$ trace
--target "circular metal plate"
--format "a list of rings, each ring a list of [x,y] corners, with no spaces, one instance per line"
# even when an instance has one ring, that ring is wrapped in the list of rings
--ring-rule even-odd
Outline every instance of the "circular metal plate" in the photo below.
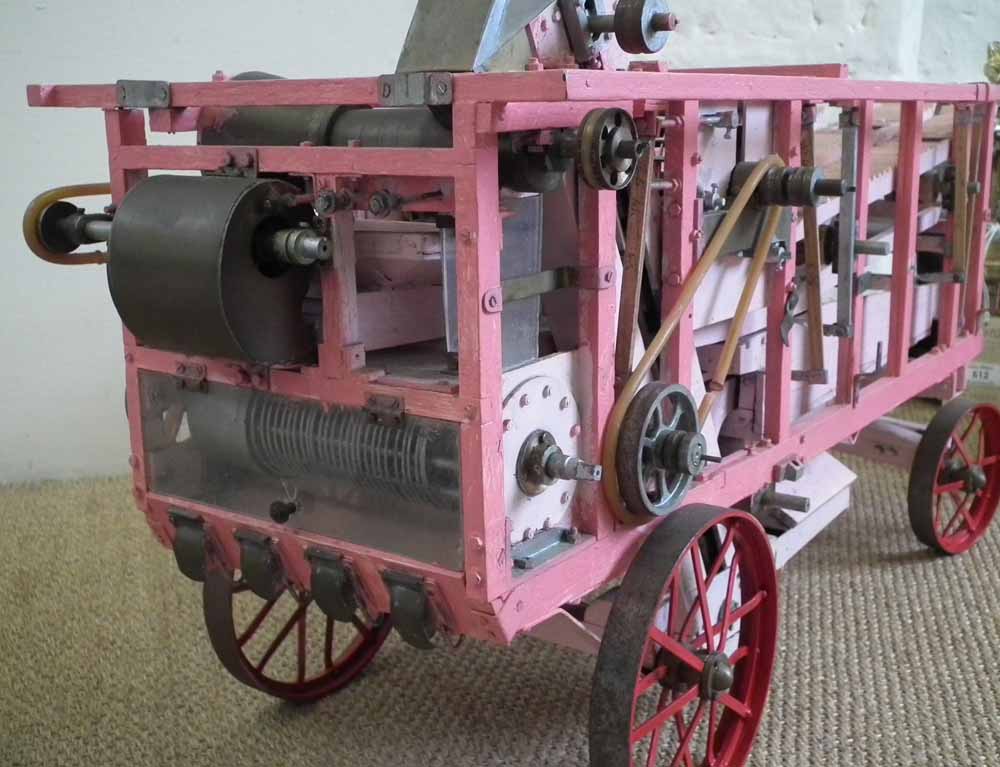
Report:
[[[510,542],[515,543],[524,539],[527,531],[534,532],[543,529],[546,523],[554,527],[566,527],[570,525],[572,501],[576,490],[577,481],[558,480],[538,495],[525,494],[518,482],[518,457],[526,440],[540,430],[548,432],[567,455],[579,455],[580,441],[579,433],[580,413],[575,399],[565,383],[551,376],[538,376],[527,379],[516,386],[504,399],[503,418],[504,487],[507,515],[511,524]]]

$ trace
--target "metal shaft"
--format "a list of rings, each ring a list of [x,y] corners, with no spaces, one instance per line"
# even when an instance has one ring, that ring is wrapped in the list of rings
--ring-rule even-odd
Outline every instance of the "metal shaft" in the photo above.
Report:
[[[288,264],[298,266],[309,266],[317,262],[329,261],[331,257],[331,247],[329,239],[311,229],[291,228],[277,231],[271,237],[271,247],[276,258]]]

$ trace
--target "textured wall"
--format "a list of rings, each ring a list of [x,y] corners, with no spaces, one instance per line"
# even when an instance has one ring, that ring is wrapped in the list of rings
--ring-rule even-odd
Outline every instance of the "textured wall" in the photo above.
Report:
[[[93,267],[69,270],[44,265],[28,255],[18,232],[24,206],[37,191],[56,185],[107,178],[102,121],[97,112],[29,110],[23,105],[26,82],[109,82],[120,78],[205,79],[215,70],[265,69],[292,76],[371,75],[393,70],[415,0],[367,0],[363,4],[309,0],[246,4],[184,0],[157,4],[115,0],[89,4],[64,0],[0,0],[0,130],[10,148],[5,155],[6,184],[0,190],[0,229],[6,239],[6,270],[0,288],[2,383],[0,387],[0,481],[123,472],[128,449],[124,417],[120,327],[108,296],[103,270]],[[684,26],[666,51],[674,63],[687,66],[846,61],[859,76],[979,79],[987,39],[1000,37],[1000,3],[990,0],[936,2],[932,0],[719,2],[673,0]]]

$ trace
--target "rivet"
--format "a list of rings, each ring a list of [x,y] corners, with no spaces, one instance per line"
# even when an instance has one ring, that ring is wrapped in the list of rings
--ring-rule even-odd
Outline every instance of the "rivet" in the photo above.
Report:
[[[570,401],[568,397],[563,397],[559,403],[559,409],[563,411],[567,410],[570,406]]]
[[[570,496],[569,492],[564,492],[561,497],[561,503],[564,505],[568,504],[570,500]]]
[[[484,542],[482,538],[478,536],[474,536],[470,539],[474,549],[479,550],[484,550]]]
[[[530,399],[527,394],[523,394],[520,399],[519,402],[520,407],[525,408],[530,404]]]
[[[513,423],[512,419],[504,419],[502,426],[505,433],[512,431],[513,427]]]
[[[570,430],[570,437],[575,438],[579,436],[581,432],[581,428],[579,424],[573,426]]]
[[[552,393],[551,387],[546,385],[542,391],[542,398],[546,399],[550,398]]]

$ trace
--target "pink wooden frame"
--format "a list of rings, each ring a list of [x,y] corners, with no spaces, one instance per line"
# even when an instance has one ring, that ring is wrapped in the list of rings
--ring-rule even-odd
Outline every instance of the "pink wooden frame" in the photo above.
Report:
[[[844,441],[913,396],[945,380],[953,380],[982,351],[980,291],[943,291],[940,347],[913,362],[907,356],[919,176],[920,112],[927,102],[971,105],[984,115],[995,113],[1000,89],[982,84],[947,85],[847,81],[839,67],[696,72],[550,70],[508,74],[456,75],[454,81],[454,147],[447,149],[257,147],[259,170],[312,176],[318,187],[333,188],[366,176],[452,182],[454,195],[439,206],[455,214],[459,277],[460,374],[457,388],[390,379],[366,368],[351,307],[353,268],[349,258],[323,280],[328,339],[317,368],[268,370],[224,360],[194,358],[141,347],[126,330],[124,338],[135,498],[160,542],[170,546],[173,533],[166,509],[181,506],[201,514],[221,549],[236,558],[235,528],[256,528],[274,538],[291,577],[307,588],[310,575],[304,551],[313,544],[339,550],[347,559],[372,610],[389,609],[381,574],[386,568],[423,577],[439,614],[451,630],[503,644],[621,574],[650,528],[626,528],[615,522],[598,485],[581,490],[575,512],[579,527],[590,536],[570,553],[525,576],[513,579],[502,495],[501,372],[500,314],[487,302],[500,288],[499,256],[498,133],[573,126],[594,106],[623,106],[638,117],[668,116],[666,177],[677,180],[676,190],[664,195],[662,270],[666,311],[693,265],[699,233],[696,229],[699,103],[710,101],[773,102],[775,151],[796,165],[803,103],[825,102],[858,107],[862,125],[858,214],[862,234],[866,229],[874,104],[886,101],[903,103],[897,194],[896,254],[892,290],[893,311],[888,376],[856,392],[863,318],[859,298],[857,335],[840,343],[838,402],[794,422],[790,418],[790,354],[775,340],[794,265],[769,274],[766,441],[729,458],[698,481],[687,500],[729,506],[759,490],[791,459],[807,460]],[[139,417],[139,374],[145,370],[174,374],[179,365],[203,365],[209,380],[356,408],[377,393],[403,397],[408,413],[460,423],[465,571],[449,571],[376,550],[301,533],[223,510],[149,492]],[[28,86],[28,101],[32,106],[97,108],[105,110],[113,198],[117,202],[150,170],[215,170],[239,147],[147,146],[143,111],[118,109],[114,85]],[[217,107],[341,104],[378,106],[377,79],[226,81],[172,84],[170,110],[151,110],[150,128],[169,131],[193,129],[198,109]],[[596,461],[614,395],[615,293],[594,284],[580,291],[580,338],[589,358],[590,400],[584,404],[584,453]],[[605,273],[616,259],[614,194],[580,190],[581,266]],[[665,356],[664,377],[690,384],[693,332],[690,316],[684,319]],[[968,278],[973,287],[983,283],[986,203],[975,210]],[[993,131],[982,131],[980,178],[989,189]],[[350,239],[351,215],[337,219],[345,242]]]

